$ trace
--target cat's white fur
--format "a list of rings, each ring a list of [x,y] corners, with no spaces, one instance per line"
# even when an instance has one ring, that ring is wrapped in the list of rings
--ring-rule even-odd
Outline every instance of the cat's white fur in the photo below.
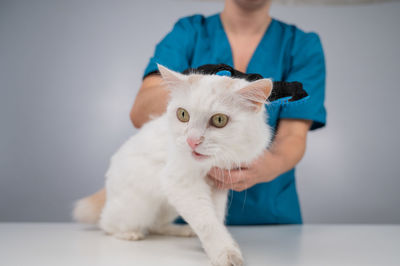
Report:
[[[203,75],[197,74],[183,75],[158,66],[164,81],[171,92],[167,112],[144,125],[142,129],[122,146],[111,159],[111,163],[106,175],[106,202],[101,214],[99,222],[100,228],[109,234],[122,239],[136,240],[144,238],[148,233],[154,233],[184,236],[191,236],[195,233],[199,238],[213,265],[223,266],[228,265],[243,265],[243,259],[239,248],[224,225],[224,221],[227,198],[227,191],[217,190],[210,183],[206,176],[211,167],[216,166],[221,168],[230,169],[252,161],[261,154],[269,144],[272,132],[266,123],[266,114],[264,104],[272,88],[272,83],[268,78],[253,82],[214,75]],[[230,119],[224,128],[217,128],[210,125],[210,117],[217,113],[226,114]],[[198,153],[210,156],[202,160],[195,157],[187,142],[188,137],[195,138],[202,138],[203,142],[194,150]],[[84,200],[77,204],[75,216],[78,220],[90,220],[83,211],[89,209]],[[185,108],[191,117],[186,123],[177,120],[177,108]],[[180,214],[190,226],[175,225],[171,222]]]

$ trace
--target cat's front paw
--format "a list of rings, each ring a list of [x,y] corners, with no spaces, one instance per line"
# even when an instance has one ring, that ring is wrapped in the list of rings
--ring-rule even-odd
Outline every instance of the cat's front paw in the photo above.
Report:
[[[234,247],[230,248],[224,249],[212,263],[213,266],[241,266],[244,264],[244,260],[242,255],[240,251],[237,247]]]
[[[122,240],[135,241],[141,240],[145,238],[145,234],[143,232],[139,231],[131,231],[127,232],[122,232],[114,233],[113,236],[117,238]]]

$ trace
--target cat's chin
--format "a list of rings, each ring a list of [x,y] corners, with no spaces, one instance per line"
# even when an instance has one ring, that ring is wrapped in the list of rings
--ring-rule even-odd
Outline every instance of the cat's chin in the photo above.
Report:
[[[202,161],[206,160],[207,159],[211,157],[209,155],[205,155],[197,152],[196,151],[192,151],[192,156],[195,160]]]

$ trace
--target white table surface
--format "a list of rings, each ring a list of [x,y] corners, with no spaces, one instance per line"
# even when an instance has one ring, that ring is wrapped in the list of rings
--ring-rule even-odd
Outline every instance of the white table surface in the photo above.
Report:
[[[54,266],[72,265],[77,266],[105,265],[109,266],[132,265],[144,266],[149,265],[185,266],[196,265],[209,265],[208,259],[203,251],[197,238],[181,238],[161,236],[153,236],[140,241],[134,242],[119,240],[104,234],[95,228],[86,225],[59,223],[0,223],[0,265],[5,266],[36,265],[45,266],[49,265]],[[242,249],[247,266],[258,265],[316,265],[320,266],[329,265],[400,265],[400,225],[305,225],[301,226],[271,226],[233,227],[229,228]]]

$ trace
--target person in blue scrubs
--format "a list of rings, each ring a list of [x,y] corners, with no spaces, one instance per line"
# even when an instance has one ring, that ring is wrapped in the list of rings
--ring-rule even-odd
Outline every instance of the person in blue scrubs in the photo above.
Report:
[[[159,114],[164,112],[168,96],[157,71],[157,63],[179,72],[206,64],[215,64],[224,63],[246,73],[257,73],[277,81],[298,81],[303,83],[304,88],[311,97],[306,103],[295,105],[287,105],[276,107],[267,107],[268,117],[267,123],[275,130],[275,137],[270,148],[255,162],[240,171],[231,170],[233,183],[227,182],[226,175],[217,175],[215,170],[208,175],[218,187],[231,189],[226,223],[232,225],[277,224],[301,224],[302,219],[295,181],[295,166],[304,155],[307,131],[323,127],[326,122],[326,112],[324,107],[325,71],[324,54],[318,34],[304,32],[295,26],[287,24],[269,16],[270,0],[226,0],[223,12],[206,17],[202,15],[193,15],[179,19],[171,31],[156,45],[154,54],[145,70],[143,84],[138,94],[131,112],[131,118],[135,126],[139,127],[148,120],[149,114]]]

